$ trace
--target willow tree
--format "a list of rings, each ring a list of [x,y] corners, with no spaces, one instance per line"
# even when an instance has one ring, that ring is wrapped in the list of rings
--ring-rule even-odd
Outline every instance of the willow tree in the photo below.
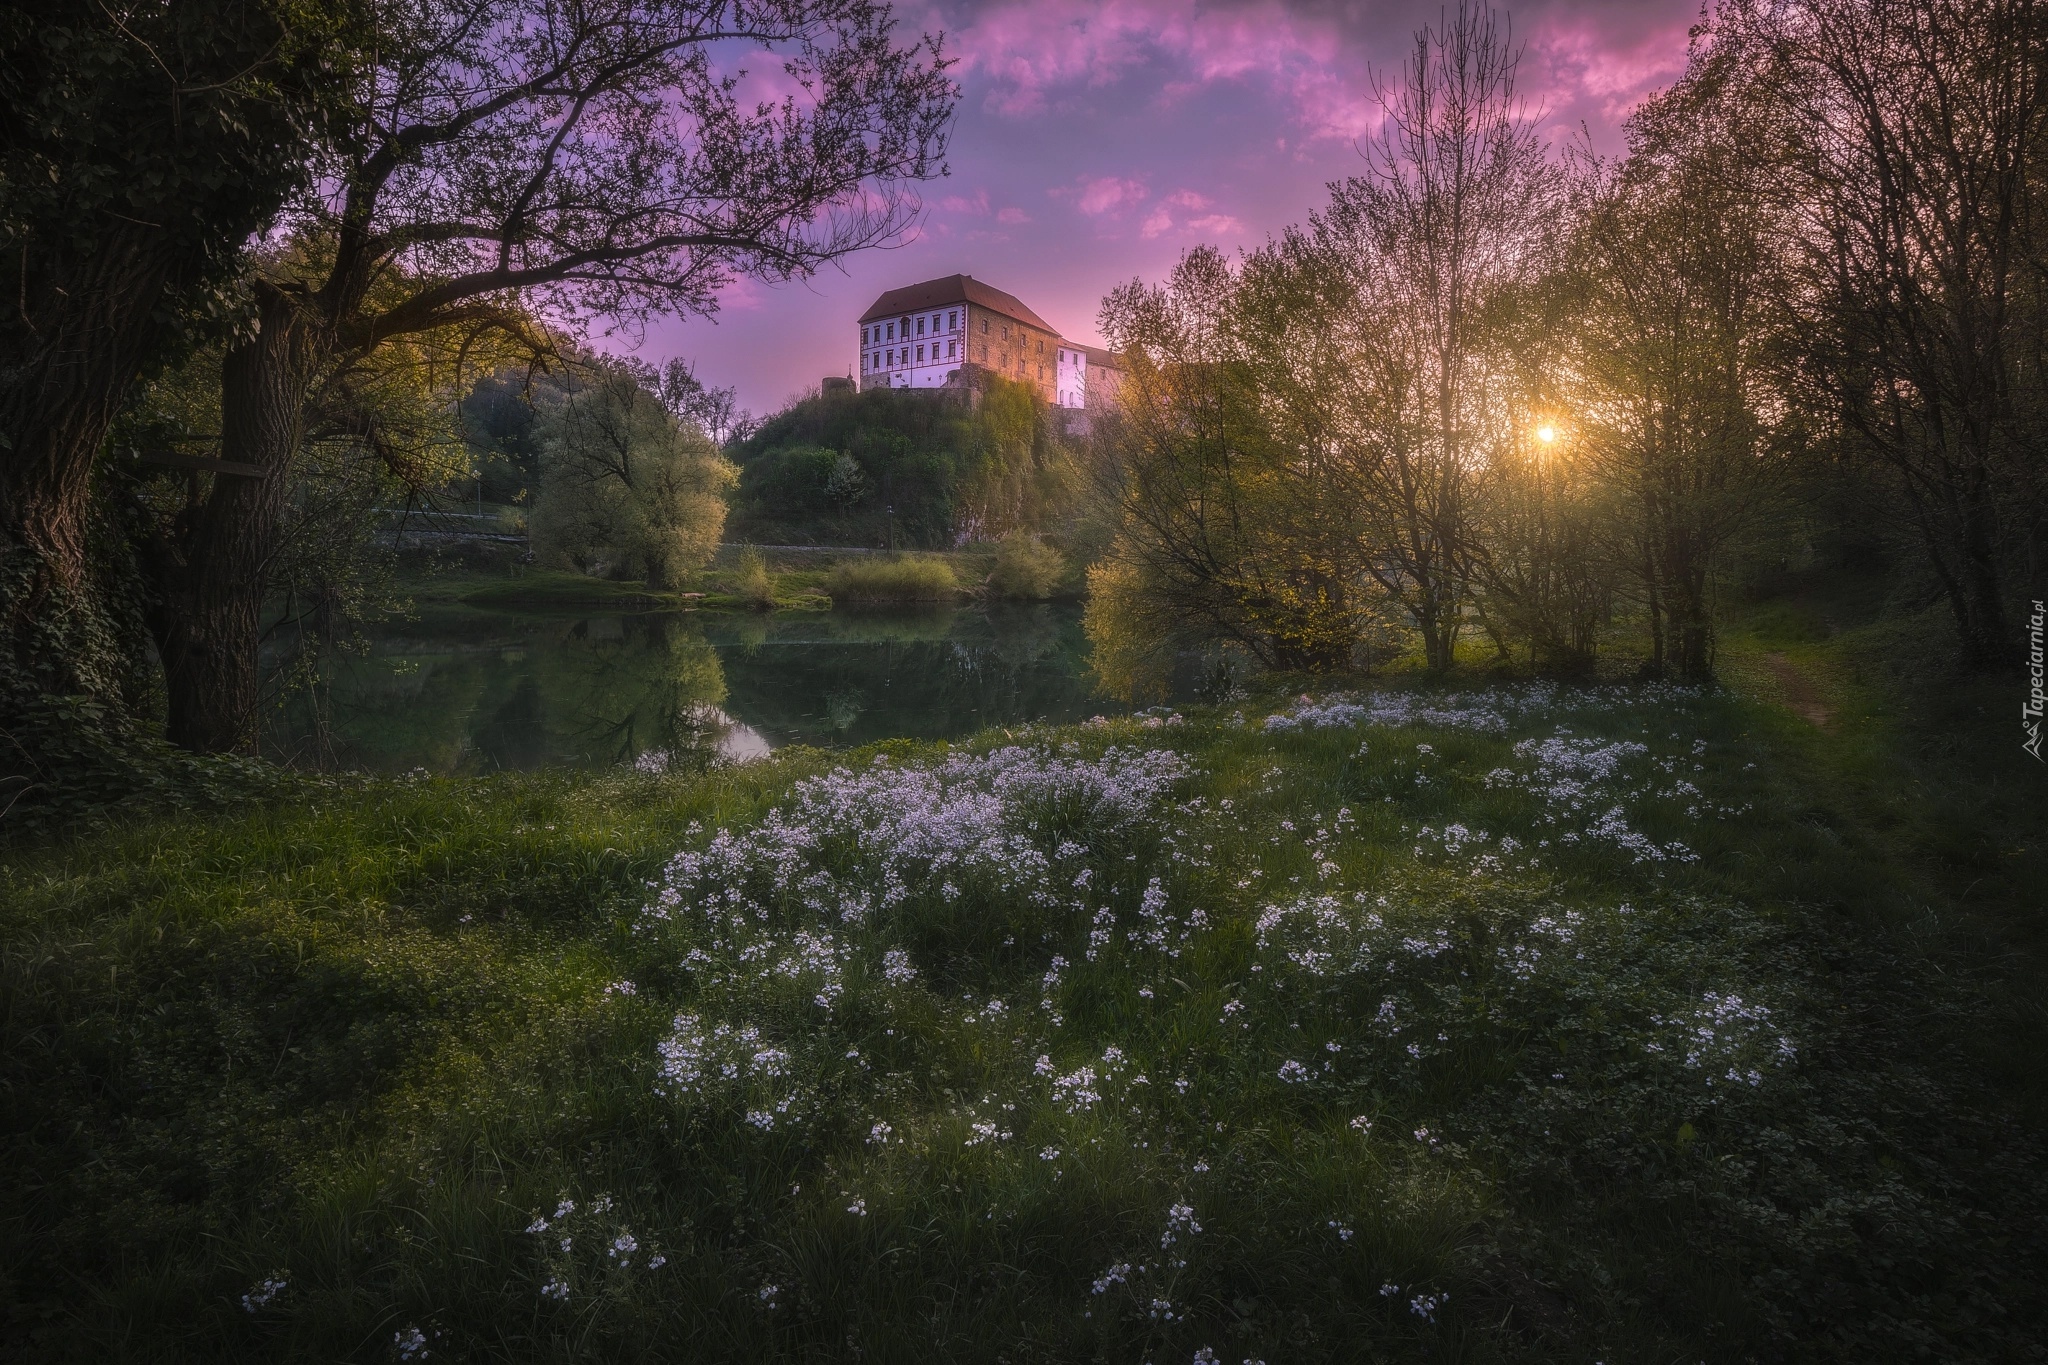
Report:
[[[172,740],[199,751],[239,748],[250,742],[256,706],[259,622],[294,450],[302,438],[306,400],[327,371],[405,335],[457,327],[516,329],[529,314],[630,326],[657,312],[710,312],[733,278],[790,279],[897,234],[915,215],[914,181],[939,173],[956,90],[934,39],[899,43],[889,8],[865,0],[381,0],[379,59],[364,78],[361,123],[343,138],[287,221],[292,233],[323,248],[258,276],[254,327],[223,363],[221,457],[254,472],[214,477],[176,561],[164,564],[158,585]],[[780,101],[747,102],[747,62],[772,61]],[[389,298],[378,285],[399,274],[416,283]]]
[[[588,572],[602,565],[615,577],[639,577],[658,590],[679,587],[686,575],[707,563],[717,549],[726,516],[725,494],[738,475],[698,425],[684,425],[655,394],[660,382],[652,372],[631,364],[601,361],[543,416],[544,477],[530,518],[536,551],[551,561]]]

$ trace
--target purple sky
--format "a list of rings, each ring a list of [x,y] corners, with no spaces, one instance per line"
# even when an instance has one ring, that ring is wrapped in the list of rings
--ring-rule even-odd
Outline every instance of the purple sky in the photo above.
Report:
[[[771,287],[745,282],[727,292],[716,319],[673,319],[651,325],[637,353],[658,363],[675,354],[693,359],[706,383],[737,385],[743,405],[764,414],[827,374],[847,374],[857,354],[856,318],[884,289],[961,271],[1014,294],[1072,340],[1097,345],[1096,310],[1109,287],[1135,276],[1158,280],[1188,246],[1252,246],[1323,204],[1326,182],[1354,174],[1360,164],[1354,141],[1376,124],[1366,71],[1396,69],[1416,27],[1439,16],[1439,0],[1219,0],[1201,5],[1143,0],[898,0],[903,26],[944,32],[964,91],[950,149],[951,176],[923,187],[923,219],[901,246],[865,252],[805,283]],[[1636,101],[1679,73],[1700,0],[1530,0],[1509,10],[1516,36],[1527,44],[1520,83],[1557,139],[1587,125],[1600,151],[1618,150],[1618,125]]]

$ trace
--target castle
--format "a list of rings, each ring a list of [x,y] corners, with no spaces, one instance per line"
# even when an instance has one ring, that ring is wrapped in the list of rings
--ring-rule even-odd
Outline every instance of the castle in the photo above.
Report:
[[[1070,409],[1097,407],[1112,397],[1124,371],[1120,361],[1109,351],[1068,342],[1017,298],[961,273],[887,291],[859,318],[860,387],[936,388],[967,383],[976,369],[1034,386],[1049,404]]]

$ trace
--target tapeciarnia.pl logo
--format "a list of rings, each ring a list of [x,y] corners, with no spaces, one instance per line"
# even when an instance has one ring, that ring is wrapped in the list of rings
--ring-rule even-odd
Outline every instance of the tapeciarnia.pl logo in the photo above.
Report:
[[[2029,696],[2023,704],[2023,722],[2027,737],[2022,747],[2038,761],[2044,761],[2042,750],[2042,723],[2044,704],[2048,704],[2048,694],[2044,694],[2044,619],[2048,619],[2048,609],[2041,600],[2034,600],[2029,624],[2030,648],[2028,665],[2030,678]]]

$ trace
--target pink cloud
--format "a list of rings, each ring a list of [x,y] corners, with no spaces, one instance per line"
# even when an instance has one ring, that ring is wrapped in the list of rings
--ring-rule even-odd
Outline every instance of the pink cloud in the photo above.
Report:
[[[1077,209],[1088,217],[1118,217],[1148,198],[1149,190],[1139,180],[1110,176],[1090,177],[1085,175],[1078,178],[1078,191],[1064,186],[1054,192],[1056,196],[1074,195]]]
[[[1646,14],[1638,32],[1622,32],[1586,16],[1558,17],[1539,24],[1530,40],[1523,72],[1529,88],[1553,114],[1595,115],[1601,122],[1620,123],[1642,99],[1671,82],[1684,71],[1687,59],[1687,29],[1696,15],[1680,11],[1652,17]]]
[[[1157,64],[1168,69],[1158,97],[1169,106],[1212,84],[1257,81],[1284,94],[1311,136],[1354,137],[1376,122],[1362,68],[1333,20],[1275,0],[1198,8],[1165,0],[1000,0],[976,7],[953,35],[963,71],[986,81],[985,105],[1005,117],[1039,116],[1074,92],[1113,85],[1138,69]]]
[[[1013,225],[1028,223],[1032,221],[1029,215],[1022,209],[1014,206],[1009,206],[998,211],[996,215],[996,222]]]
[[[1318,0],[1212,0],[1198,7],[1180,0],[987,0],[959,10],[949,27],[962,74],[983,90],[984,106],[1008,118],[1036,117],[1079,96],[1150,72],[1158,104],[1170,107],[1210,87],[1232,83],[1257,87],[1280,101],[1302,134],[1295,141],[1352,140],[1377,130],[1381,114],[1371,87],[1371,72],[1396,76],[1418,26],[1439,22],[1441,10],[1435,3],[1344,5]],[[1574,127],[1581,116],[1609,125],[1684,67],[1686,29],[1698,17],[1700,0],[1521,0],[1511,11],[1513,37],[1528,45],[1522,84],[1534,103]]]
[[[990,209],[988,192],[985,188],[977,191],[972,198],[956,194],[947,196],[939,201],[937,207],[946,213],[965,214],[977,216],[986,216]]]
[[[1197,217],[1176,216],[1174,210],[1186,210],[1197,213],[1211,207],[1213,202],[1210,198],[1194,190],[1183,188],[1163,198],[1140,226],[1140,236],[1148,241],[1177,230],[1184,236],[1191,234],[1212,237],[1243,234],[1243,225],[1235,216],[1219,213],[1210,213]]]

